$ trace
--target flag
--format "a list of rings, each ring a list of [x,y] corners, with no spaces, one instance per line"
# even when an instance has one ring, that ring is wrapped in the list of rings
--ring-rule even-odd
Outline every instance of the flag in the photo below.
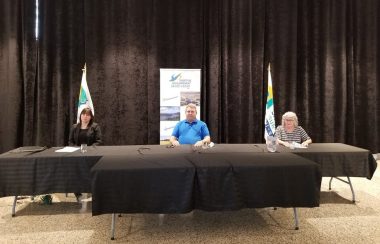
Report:
[[[273,94],[272,85],[272,81],[270,67],[270,63],[268,66],[268,89],[266,107],[265,115],[264,132],[264,139],[265,139],[269,136],[274,136],[275,132],[275,126],[274,107]]]
[[[77,122],[78,124],[80,121],[80,114],[84,108],[89,108],[92,110],[92,114],[95,115],[94,110],[94,109],[90,93],[88,87],[86,79],[86,66],[85,64],[83,71],[82,77],[80,90],[79,97],[78,105]]]

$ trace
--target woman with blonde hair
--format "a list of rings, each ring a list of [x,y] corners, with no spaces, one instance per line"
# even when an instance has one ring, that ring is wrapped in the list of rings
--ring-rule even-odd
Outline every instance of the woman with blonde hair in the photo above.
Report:
[[[279,144],[281,144],[287,147],[290,147],[291,143],[294,142],[299,143],[303,146],[307,146],[312,143],[312,141],[308,134],[306,132],[302,127],[298,125],[298,120],[297,115],[293,112],[290,111],[285,113],[282,117],[282,125],[277,127],[276,132],[276,136],[278,139]]]

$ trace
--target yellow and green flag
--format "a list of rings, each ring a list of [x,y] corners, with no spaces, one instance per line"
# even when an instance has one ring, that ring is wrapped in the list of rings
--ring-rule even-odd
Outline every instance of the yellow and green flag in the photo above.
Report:
[[[265,139],[269,136],[274,136],[275,132],[275,126],[274,107],[273,93],[272,82],[270,67],[270,63],[268,66],[268,89],[266,107],[264,128],[265,126],[264,133],[264,139]]]

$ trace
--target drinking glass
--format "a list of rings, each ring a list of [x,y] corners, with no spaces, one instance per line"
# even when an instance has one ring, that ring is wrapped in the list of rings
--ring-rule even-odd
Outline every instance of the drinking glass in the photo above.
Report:
[[[87,151],[87,144],[81,144],[80,151],[81,149],[81,153],[86,153]]]
[[[269,136],[266,138],[266,142],[267,150],[270,152],[276,152],[277,148],[277,138],[274,136]]]

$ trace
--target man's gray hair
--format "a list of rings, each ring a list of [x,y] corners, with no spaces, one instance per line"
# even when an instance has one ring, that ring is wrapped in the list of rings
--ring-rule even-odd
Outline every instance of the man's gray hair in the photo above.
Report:
[[[197,112],[197,108],[195,104],[191,103],[190,103],[186,105],[185,110],[186,111],[188,107],[194,109],[195,109],[196,113]]]
[[[297,127],[298,125],[298,119],[297,115],[293,112],[291,111],[287,111],[289,112],[284,113],[282,117],[282,125],[284,128],[285,124],[285,120],[288,119],[293,119],[294,123],[294,126]]]

